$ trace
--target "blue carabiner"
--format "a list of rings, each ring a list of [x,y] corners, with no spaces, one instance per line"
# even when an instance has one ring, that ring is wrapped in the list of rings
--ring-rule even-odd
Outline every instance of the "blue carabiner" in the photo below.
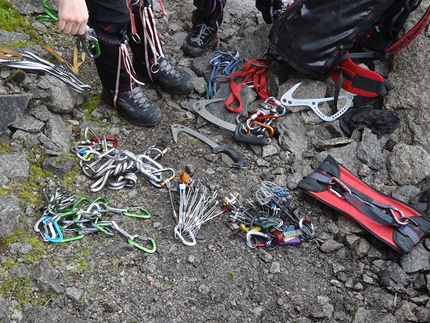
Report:
[[[52,216],[47,216],[41,221],[44,225],[45,229],[45,233],[44,235],[47,240],[51,242],[58,243],[62,241],[63,239],[63,234],[57,222],[57,221],[54,220]]]

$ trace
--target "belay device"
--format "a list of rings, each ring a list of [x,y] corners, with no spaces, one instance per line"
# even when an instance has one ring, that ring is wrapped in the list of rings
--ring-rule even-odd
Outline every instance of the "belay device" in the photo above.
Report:
[[[295,0],[273,25],[269,36],[271,49],[282,59],[298,71],[314,79],[325,80],[330,74],[337,85],[337,93],[342,88],[354,94],[365,97],[373,98],[386,95],[394,86],[380,74],[371,70],[374,60],[386,60],[406,46],[414,39],[428,26],[430,18],[430,6],[418,23],[399,39],[399,35],[409,15],[421,4],[421,0]],[[370,69],[357,65],[363,61]]]
[[[318,168],[299,183],[298,187],[325,204],[333,208],[360,225],[377,238],[398,252],[407,253],[413,249],[430,230],[430,217],[421,215],[417,210],[399,200],[386,195],[363,182],[335,160],[332,156],[328,156]]]

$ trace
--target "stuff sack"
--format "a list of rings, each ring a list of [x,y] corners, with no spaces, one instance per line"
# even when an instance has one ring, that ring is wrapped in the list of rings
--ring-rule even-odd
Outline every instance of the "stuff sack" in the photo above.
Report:
[[[298,187],[308,194],[336,210],[357,223],[370,233],[388,246],[401,253],[409,253],[430,230],[430,217],[422,215],[415,209],[401,201],[386,195],[370,186],[354,175],[329,155],[315,171],[299,182]]]
[[[430,17],[430,7],[416,25],[399,39],[399,35],[409,15],[421,4],[421,0],[295,0],[274,24],[269,35],[270,47],[280,58],[290,64],[293,68],[311,78],[315,79],[324,80],[331,75],[337,85],[352,93],[365,97],[385,96],[394,86],[380,74],[367,68],[357,65],[366,61],[367,67],[372,68],[369,63],[378,60],[386,60],[406,46],[428,25]]]

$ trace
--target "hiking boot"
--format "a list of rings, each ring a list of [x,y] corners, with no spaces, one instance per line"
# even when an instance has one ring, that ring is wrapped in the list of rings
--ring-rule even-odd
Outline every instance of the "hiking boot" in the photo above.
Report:
[[[191,57],[198,57],[204,54],[206,50],[210,45],[217,37],[217,30],[203,23],[196,26],[193,26],[193,28],[187,36],[182,46],[182,48],[185,54]]]
[[[116,108],[121,115],[129,122],[138,126],[145,127],[153,127],[157,125],[161,122],[162,116],[160,108],[156,105],[145,95],[141,86],[135,85],[130,93],[129,91],[119,93],[116,105]],[[103,88],[102,94],[102,98],[111,105],[114,106],[114,99],[115,93],[114,91]]]
[[[161,86],[164,90],[172,94],[189,94],[193,90],[193,86],[191,80],[191,76],[187,72],[180,69],[171,63],[168,59],[164,57],[160,57],[158,60],[156,65],[152,66],[152,78],[154,83]],[[142,76],[145,81],[150,81],[150,79],[146,65],[134,60],[133,61],[133,67],[137,75]]]

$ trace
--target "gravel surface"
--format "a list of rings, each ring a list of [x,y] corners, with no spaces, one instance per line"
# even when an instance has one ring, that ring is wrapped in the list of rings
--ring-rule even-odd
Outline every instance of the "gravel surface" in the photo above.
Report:
[[[247,247],[243,235],[235,232],[227,225],[229,213],[224,213],[203,225],[198,233],[195,247],[186,246],[173,236],[175,223],[168,188],[154,186],[140,173],[135,187],[118,190],[105,189],[95,193],[88,189],[92,182],[77,169],[78,159],[67,151],[64,156],[75,162],[74,169],[80,175],[66,188],[80,197],[105,197],[113,208],[144,206],[152,215],[148,220],[107,214],[103,219],[116,221],[126,231],[155,239],[157,247],[156,253],[146,253],[133,247],[122,235],[91,234],[78,241],[60,244],[48,243],[30,245],[16,237],[11,244],[1,243],[0,248],[2,264],[14,260],[18,265],[9,267],[1,276],[6,282],[12,277],[19,277],[23,296],[13,290],[5,291],[0,299],[0,321],[7,322],[236,322],[322,322],[425,322],[429,314],[427,284],[429,261],[417,271],[406,273],[399,265],[402,256],[386,248],[340,215],[292,188],[291,193],[299,215],[310,219],[315,225],[318,238],[296,245],[280,246],[274,250]],[[197,117],[187,109],[187,104],[202,98],[206,75],[197,75],[195,66],[199,61],[185,57],[180,49],[191,20],[192,1],[164,0],[168,18],[162,18],[156,2],[154,4],[166,56],[193,75],[196,91],[187,97],[172,96],[148,84],[147,94],[162,107],[164,118],[160,126],[150,129],[137,128],[127,123],[106,106],[101,105],[89,116],[79,105],[73,114],[62,116],[72,124],[71,145],[81,139],[83,131],[87,126],[97,133],[117,137],[118,147],[139,154],[158,142],[167,143],[167,150],[159,163],[166,168],[172,168],[178,173],[185,171],[195,180],[199,180],[219,202],[232,193],[239,193],[244,202],[253,197],[264,179],[285,186],[299,167],[276,139],[264,149],[235,142],[232,133],[207,123],[199,130],[217,143],[232,145],[249,162],[246,169],[233,169],[224,163],[220,155],[212,154],[208,146],[191,137],[180,134],[176,144],[171,138],[171,125],[177,123],[195,128]],[[252,2],[241,0],[228,0],[218,48],[222,51],[232,50],[239,42],[256,31],[268,31]],[[41,239],[31,228],[40,216],[42,206],[21,201],[20,227],[29,232],[32,238]],[[96,97],[100,89],[93,62],[87,60],[79,75],[93,87],[92,95]],[[44,185],[55,188],[65,185],[64,177],[56,175],[51,178],[39,178],[32,192],[41,200]],[[171,192],[177,213],[179,197],[178,189],[175,182]],[[243,53],[244,59],[253,57],[256,48]],[[393,265],[388,275],[382,269],[387,262]],[[64,47],[64,56],[70,55],[69,48]],[[256,42],[266,42],[268,38],[264,37]],[[423,246],[430,247],[426,240]]]

